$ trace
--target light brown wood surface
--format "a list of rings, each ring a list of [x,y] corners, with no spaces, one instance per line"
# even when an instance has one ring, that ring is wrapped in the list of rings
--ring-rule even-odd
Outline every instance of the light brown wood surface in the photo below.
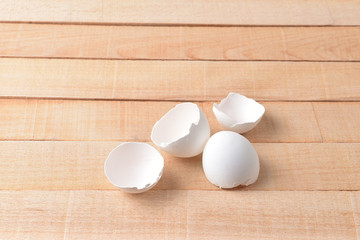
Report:
[[[208,60],[285,60],[300,61],[304,60],[319,61],[360,61],[360,27],[226,27],[193,27],[175,26],[171,27],[165,26],[158,27],[148,26],[100,26],[78,25],[30,24],[12,24],[0,23],[0,56],[23,57],[42,57],[120,59]]]
[[[0,239],[262,239],[356,239],[360,238],[360,0],[279,1],[251,0],[201,1],[181,0],[160,1],[74,0],[55,1],[25,0],[14,1],[4,0],[0,2]],[[125,141],[149,142],[152,125],[166,112],[180,102],[194,101],[204,110],[213,133],[223,130],[212,112],[212,104],[224,98],[229,92],[238,92],[259,101],[265,106],[266,112],[258,127],[244,135],[252,142],[259,155],[261,168],[258,181],[251,186],[222,191],[208,182],[202,170],[201,155],[188,159],[180,159],[161,152],[166,162],[163,176],[155,188],[144,194],[131,195],[120,192],[106,178],[103,171],[104,162],[111,149]]]
[[[360,142],[360,103],[356,102],[352,103],[314,103],[314,109],[317,116],[319,127],[325,142],[334,142],[353,141]]]
[[[353,192],[351,193],[351,197],[352,205],[354,213],[354,221],[356,226],[357,232],[357,237],[359,240],[360,236],[360,230],[359,232],[360,226],[360,193],[359,191],[357,192]]]
[[[263,0],[259,1],[245,0],[229,0],[221,2],[214,0],[209,1],[202,0],[198,1],[184,0],[152,0],[144,1],[138,0],[126,1],[108,0],[104,1],[98,0],[80,0],[76,1],[66,0],[59,1],[53,0],[42,1],[38,0],[17,1],[1,0],[0,5],[1,12],[0,21],[27,22],[45,22],[111,24],[175,24],[252,25],[360,25],[360,18],[359,13],[360,9],[358,0],[319,0],[315,1],[297,0],[292,1],[282,0]]]
[[[116,191],[0,191],[0,197],[1,203],[9,212],[6,217],[0,215],[0,230],[5,238],[10,239],[17,238],[22,239],[33,238],[34,231],[39,238],[46,239],[52,238],[61,239],[117,239],[125,237],[133,239],[142,239],[146,238],[159,239],[276,239],[346,239],[357,239],[353,213],[351,193],[347,192],[267,191],[168,191],[152,191],[146,194],[138,195],[129,195]]]
[[[143,141],[150,140],[150,136],[153,125],[168,111],[180,102],[146,101],[115,101],[49,100],[0,99],[0,112],[4,113],[0,117],[0,131],[4,134],[0,137],[5,140],[110,140],[138,140]],[[322,139],[312,104],[308,102],[294,102],[290,103],[278,102],[265,102],[266,114],[256,129],[244,135],[253,142],[320,142]],[[223,129],[216,119],[212,111],[212,102],[197,103],[204,111],[212,127],[210,132],[215,133]],[[360,123],[353,119],[353,123],[358,129]],[[347,140],[351,142],[352,138]]]
[[[159,100],[209,101],[219,101],[230,92],[240,92],[245,95],[260,100],[272,100],[279,101],[284,100],[303,101],[326,100],[336,101],[353,100],[359,101],[360,83],[360,62],[268,62],[264,61],[256,62],[197,61],[152,61],[108,60],[44,59],[0,58],[0,97],[60,98],[85,99]]]
[[[86,142],[56,141],[6,141],[0,143],[0,149],[3,153],[0,157],[0,190],[108,190],[117,189],[109,183],[104,174],[103,169],[104,162],[109,152],[121,142]],[[360,143],[255,143],[254,146],[259,155],[261,163],[261,170],[259,180],[255,184],[240,190],[265,190],[270,191],[285,190],[289,191],[300,190],[308,191],[319,190],[360,190],[360,152],[355,150],[360,148]],[[174,157],[162,152],[165,159],[165,167],[163,176],[155,189],[162,190],[220,190],[207,181],[202,172],[201,155],[188,159],[183,159]]]

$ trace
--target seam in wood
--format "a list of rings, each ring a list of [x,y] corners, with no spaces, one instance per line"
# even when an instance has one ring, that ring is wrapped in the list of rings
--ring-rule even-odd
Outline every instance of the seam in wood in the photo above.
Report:
[[[19,40],[21,35],[23,31],[23,25],[22,23],[19,27],[19,29],[17,30],[15,42],[16,42],[16,49],[18,46]]]
[[[171,59],[151,58],[124,58],[126,57],[117,58],[87,57],[57,57],[35,56],[26,56],[20,55],[16,56],[8,55],[0,55],[0,58],[8,58],[31,59],[53,59],[76,60],[103,60],[112,61],[110,60],[117,61],[178,61],[201,62],[256,62],[326,62],[333,63],[331,62],[340,63],[355,63],[360,62],[360,60],[310,60],[298,59],[300,60],[294,59],[285,60],[269,59],[213,59],[209,58],[197,59],[175,58]]]
[[[35,104],[34,117],[33,122],[32,135],[32,139],[35,139],[35,129],[36,125],[37,115],[38,101],[36,101]]]
[[[101,18],[102,22],[104,18],[104,7],[103,0],[101,0]]]
[[[113,80],[112,85],[112,96],[113,100],[115,98],[116,86],[117,81],[118,69],[118,62],[116,62],[115,67],[115,71]]]
[[[351,205],[352,207],[352,213],[354,221],[355,231],[356,235],[356,239],[359,240],[360,233],[358,231],[358,224],[360,227],[360,223],[357,223],[357,222],[356,218],[357,219],[355,215],[355,208],[353,199],[354,195],[354,193],[353,192],[349,192]]]
[[[207,81],[207,70],[208,66],[206,65],[208,65],[205,61],[203,64],[203,93],[204,99],[208,99],[207,90],[208,86]]]
[[[3,99],[14,99],[19,100],[23,99],[28,100],[50,100],[57,101],[55,100],[70,101],[105,101],[128,102],[182,102],[186,102],[190,101],[202,103],[211,102],[218,102],[222,99],[213,98],[204,100],[200,99],[193,99],[189,98],[183,99],[184,98],[174,99],[141,99],[119,98],[92,98],[80,97],[76,98],[72,97],[38,97],[30,96],[32,97],[24,96],[0,96],[0,100]],[[306,103],[310,102],[319,103],[355,103],[360,102],[360,95],[358,99],[344,99],[346,100],[341,99],[319,100],[314,99],[302,100],[289,100],[263,99],[255,98],[253,99],[260,102],[273,103],[277,103],[281,102],[288,103]]]
[[[330,20],[330,22],[331,20],[330,25],[333,25],[335,23],[333,15],[331,12],[329,5],[328,0],[324,0],[326,5],[327,11],[329,15]]]
[[[107,58],[110,54],[110,46],[111,38],[113,30],[113,26],[112,28],[111,26],[108,32],[107,45],[106,56]]]
[[[253,71],[251,71],[251,75],[252,87],[252,92],[253,96],[257,96],[255,95],[256,93],[256,78],[254,76],[255,72]],[[254,68],[253,65],[252,68]]]
[[[116,143],[121,143],[121,142],[130,140],[132,139],[118,140],[75,140],[77,141],[71,140],[52,140],[54,139],[48,140],[27,140],[25,139],[21,140],[15,139],[17,140],[10,139],[6,139],[8,140],[1,140],[0,143],[3,141],[18,143],[19,142],[33,142],[31,143],[37,142],[41,143],[42,142],[48,142],[48,143],[52,142],[56,143],[61,142],[81,142],[86,143],[90,142],[95,143],[107,143],[111,142]],[[303,144],[320,144],[324,145],[339,144],[360,144],[360,142],[321,142],[317,141],[315,142],[254,142],[252,143],[259,144],[294,144],[298,145]],[[149,142],[150,144],[151,140],[149,139],[146,140],[142,139],[135,139],[138,141]]]
[[[22,21],[18,20],[0,20],[0,24],[31,24],[35,25],[36,24],[41,25],[45,24],[50,25],[70,25],[93,26],[132,26],[137,27],[135,26],[150,27],[227,27],[225,28],[234,27],[249,27],[253,28],[266,27],[289,27],[287,28],[296,27],[335,27],[333,28],[340,27],[356,27],[360,26],[359,24],[337,24],[335,25],[331,23],[321,24],[260,24],[217,24],[215,23],[211,24],[191,23],[193,24],[187,23],[145,23],[123,22],[91,22],[93,21],[85,22],[75,21],[71,22],[67,21],[36,21],[26,20]]]
[[[326,84],[326,80],[324,76],[324,75],[326,71],[325,71],[323,63],[320,64],[321,77],[323,88],[324,88],[325,98],[328,98],[328,90]]]
[[[186,192],[186,240],[190,239],[189,238],[189,201],[188,192]]]
[[[163,191],[180,191],[187,192],[191,191],[198,192],[218,192],[222,191],[227,192],[235,191],[244,192],[348,192],[352,193],[356,192],[360,192],[360,189],[316,189],[308,190],[310,189],[296,190],[292,190],[288,189],[284,190],[281,189],[277,190],[255,189],[249,189],[241,186],[234,189],[219,189],[221,188],[215,189],[151,189],[151,192],[156,191],[160,192]],[[0,189],[0,192],[32,192],[36,191],[63,192],[65,191],[70,192],[88,192],[92,191],[113,192],[122,192],[118,189],[109,188],[95,189],[94,188],[90,189],[78,188],[80,189]]]
[[[153,62],[157,61],[161,62],[168,61],[175,61],[179,62],[183,61],[194,62],[293,62],[300,63],[304,62],[305,63],[309,62],[322,63],[359,63],[360,60],[308,60],[304,59],[294,60],[289,59],[289,60],[265,59],[161,59],[153,58],[149,59],[145,58],[111,58],[83,57],[80,58],[76,57],[59,57],[37,56],[14,56],[0,55],[0,59],[7,59],[5,58],[14,59],[40,59],[51,60],[55,59],[66,60],[75,60],[90,61],[94,60],[115,61],[146,61]],[[360,32],[360,27],[359,30]]]
[[[69,194],[68,202],[66,212],[64,224],[64,240],[68,239],[69,227],[70,229],[69,219],[71,215],[73,202],[73,192],[72,190]]]
[[[283,50],[283,55],[285,59],[285,61],[288,61],[289,57],[289,55],[287,53],[287,48],[285,36],[284,30],[281,27],[280,29],[281,35],[281,39]]]
[[[16,139],[1,139],[0,137],[0,141],[29,141],[33,142],[34,141],[45,142],[49,141],[60,142],[68,141],[66,142],[117,142],[132,141],[136,140],[138,142],[148,142],[151,140],[149,139],[127,139],[129,138],[123,139],[86,139],[88,140],[80,139],[53,139],[55,138],[49,139],[26,139],[22,138]],[[295,143],[293,144],[302,143],[324,143],[326,142],[316,141],[317,140],[309,141],[283,141],[263,142],[259,142],[255,140],[250,141],[253,143],[263,143],[261,144],[270,143],[268,144],[275,143],[279,143],[277,144],[286,143]],[[328,141],[325,143],[360,143],[360,141]]]
[[[313,102],[311,102],[312,108],[316,121],[316,122],[320,136],[320,138],[321,142],[325,142],[323,140],[323,136],[320,126],[318,118],[318,115],[316,111],[315,110]]]

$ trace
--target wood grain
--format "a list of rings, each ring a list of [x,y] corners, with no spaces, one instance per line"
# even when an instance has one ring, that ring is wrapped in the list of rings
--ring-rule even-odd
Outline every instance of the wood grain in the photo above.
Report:
[[[260,62],[184,61],[133,61],[58,59],[40,59],[0,58],[0,96],[7,97],[22,97],[94,99],[174,100],[189,101],[218,101],[225,97],[229,92],[238,92],[258,100],[290,100],[297,101],[332,100],[360,100],[360,62]]]
[[[313,103],[314,107],[317,117],[320,129],[324,142],[344,142],[349,141],[360,142],[360,103],[358,102],[349,102],[347,103]]]
[[[113,239],[142,239],[147,238],[158,239],[280,239],[347,239],[356,239],[356,235],[350,193],[346,192],[286,192],[198,191],[153,191],[143,194],[134,196],[115,191],[0,191],[0,235],[7,239],[17,238],[22,239],[34,238],[39,239],[96,239],[100,238]]]
[[[353,219],[345,220],[346,216],[351,214],[346,211],[350,204],[348,199],[349,193],[331,192],[326,193],[320,192],[270,192],[263,195],[249,192],[250,197],[246,194],[242,195],[241,192],[235,192],[218,196],[217,192],[213,192],[207,196],[199,192],[193,192],[194,199],[200,199],[189,209],[194,209],[194,213],[190,215],[189,231],[194,239],[216,239],[220,238],[227,239],[297,239],[341,239],[356,239]],[[330,211],[339,208],[340,214],[336,211]],[[318,231],[319,227],[324,230]],[[332,229],[333,224],[337,226]],[[316,211],[311,213],[308,211]],[[225,238],[223,234],[227,234]],[[306,228],[299,227],[306,226]]]
[[[331,14],[333,21],[340,25],[352,25],[356,23],[359,18],[359,14],[352,14],[355,12],[359,13],[360,9],[360,5],[358,0],[347,0],[343,1],[333,0],[326,0],[330,14]],[[352,24],[349,23],[352,22]],[[356,15],[357,17],[354,16]]]
[[[113,190],[117,189],[106,179],[103,170],[104,162],[110,151],[121,142],[108,142],[26,141],[6,141],[0,143],[0,190]],[[259,179],[255,184],[245,188],[239,188],[243,190],[265,190],[269,191],[298,190],[360,190],[360,144],[356,143],[274,143],[255,143],[254,146],[259,155],[261,168]],[[165,160],[165,166],[163,176],[154,189],[161,190],[221,190],[207,181],[202,169],[201,156],[188,159],[180,159],[161,152]]]
[[[168,111],[179,102],[103,101],[49,100],[1,99],[0,104],[0,125],[1,138],[9,140],[132,140],[149,141],[153,125]],[[254,130],[244,135],[254,142],[320,142],[321,138],[311,103],[295,103],[267,102],[263,104],[267,111],[260,124]],[[213,115],[211,102],[198,103],[205,113],[211,126],[212,134],[223,129]]]
[[[357,234],[357,239],[360,239],[360,192],[358,191],[356,192],[352,192],[351,194],[351,198],[353,210],[354,216],[354,221],[356,226]]]
[[[212,60],[286,60],[301,61],[305,60],[316,61],[360,61],[360,27],[259,27],[255,28],[243,27],[179,27],[109,26],[67,25],[37,24],[2,24],[0,26],[0,56],[23,57],[77,58],[124,59],[161,59],[168,60],[172,59],[185,60],[203,59]]]
[[[132,24],[176,24],[253,25],[360,25],[359,8],[359,0],[349,0],[345,1],[337,0],[308,1],[304,0],[289,1],[283,0],[260,1],[242,0],[230,0],[221,3],[215,0],[209,1],[174,0],[146,1],[137,0],[129,1],[118,1],[114,0],[100,1],[79,0],[75,2],[70,0],[57,1],[25,0],[13,2],[9,0],[2,0],[0,4],[1,13],[0,21],[33,22],[91,23]]]
[[[360,240],[360,0],[225,0],[136,0],[128,1],[106,0],[17,0],[1,0],[0,8],[0,239],[227,239],[328,239]],[[224,98],[230,92],[238,92],[262,102],[266,109],[265,117],[256,128],[245,135],[253,144],[260,158],[261,169],[258,181],[253,185],[225,191],[210,184],[203,173],[201,155],[188,159],[180,159],[161,152],[165,160],[164,175],[152,191],[138,195],[129,195],[118,190],[107,180],[103,171],[104,162],[111,149],[124,141],[150,142],[150,134],[153,124],[166,112],[180,102],[194,101],[202,108],[209,120],[212,134],[223,130],[212,113],[212,104]]]

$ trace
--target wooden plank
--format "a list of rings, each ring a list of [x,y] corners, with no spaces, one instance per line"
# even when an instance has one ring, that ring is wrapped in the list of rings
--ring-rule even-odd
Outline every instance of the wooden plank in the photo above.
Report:
[[[347,0],[343,1],[333,0],[326,0],[327,4],[328,4],[328,8],[334,23],[336,24],[343,25],[352,25],[357,23],[360,17],[359,13],[360,11],[360,4],[359,0]]]
[[[2,139],[13,138],[16,136],[21,139],[27,138],[30,139],[34,137],[34,130],[36,117],[37,103],[36,101],[32,101],[20,100],[16,101],[8,100],[0,100],[0,110],[1,114],[0,119],[0,130],[2,137]]]
[[[304,0],[291,1],[281,0],[261,1],[241,0],[232,0],[221,2],[215,0],[209,1],[174,0],[146,1],[137,0],[129,1],[118,1],[114,0],[100,1],[81,0],[74,2],[70,0],[56,1],[25,0],[13,2],[9,0],[2,0],[0,4],[1,13],[0,21],[31,22],[54,22],[77,23],[144,24],[171,24],[242,25],[360,25],[359,10],[360,1],[356,0],[345,1],[337,0],[308,1]]]
[[[360,239],[360,192],[358,191],[356,192],[352,192],[351,194],[351,198],[354,215],[354,220],[356,228],[357,232],[356,230],[357,235],[357,239]]]
[[[220,195],[222,192],[212,192],[206,195],[200,192],[193,192],[192,195],[195,203],[190,205],[193,211],[189,211],[190,218],[188,222],[189,226],[189,234],[195,239],[305,239],[356,239],[353,220],[349,208],[349,193],[333,192],[267,192],[262,195],[263,192],[247,192],[243,195],[239,192],[235,191],[228,194]],[[333,212],[329,209],[338,209]],[[223,233],[227,234],[226,238]]]
[[[0,110],[3,114],[0,118],[0,130],[2,134],[1,138],[8,140],[143,140],[148,140],[154,123],[178,102],[149,102],[98,101],[58,100],[50,100],[0,99]],[[244,135],[254,142],[316,142],[320,141],[329,142],[360,142],[359,133],[360,103],[356,102],[318,103],[298,102],[264,102],[267,111],[262,121],[256,128]],[[212,127],[212,133],[223,130],[212,113],[212,102],[198,103],[203,109]],[[315,115],[312,107],[314,107]]]
[[[58,192],[52,191],[53,192],[39,191],[38,192],[24,191],[12,192],[2,191],[0,193],[1,202],[0,207],[0,234],[2,238],[7,239],[59,239],[64,236],[64,228],[67,222],[66,217],[67,207],[69,199],[69,192],[63,191]]]
[[[289,192],[197,191],[151,191],[145,194],[135,195],[125,194],[115,191],[0,191],[1,204],[0,211],[0,235],[7,239],[42,239],[46,238],[61,239],[186,239],[304,239],[356,239],[356,235],[350,196],[349,192]]]
[[[4,24],[0,25],[0,56],[27,57],[76,58],[149,59],[197,59],[220,60],[285,60],[338,61],[360,61],[360,27],[259,27],[255,28],[243,27],[181,27],[107,26],[32,24]]]
[[[0,190],[112,190],[117,189],[106,179],[103,169],[105,160],[110,151],[121,142],[73,142],[60,141],[53,142],[45,141],[6,141],[0,143]],[[246,190],[360,190],[360,144],[356,143],[265,143],[255,143],[254,146],[258,153],[260,158],[261,169],[258,181],[253,185],[241,189]],[[207,181],[202,171],[201,155],[190,159],[180,159],[161,152],[165,160],[165,166],[163,176],[155,189],[166,190],[221,190]]]
[[[232,91],[260,100],[360,100],[360,62],[248,62],[196,61],[129,61],[60,59],[40,59],[0,58],[0,96],[11,97],[70,98],[95,99],[124,99],[200,101],[206,100],[219,101]]]
[[[104,101],[55,100],[0,99],[0,125],[1,139],[12,140],[113,140],[139,140],[143,141],[150,140],[150,136],[153,125],[169,110],[179,102]],[[264,103],[267,111],[260,124],[254,130],[244,135],[254,142],[319,142],[321,138],[311,103],[295,103],[268,102]],[[212,111],[212,102],[197,103],[204,111],[209,121],[213,133],[223,129],[217,121]],[[26,121],[27,117],[32,121]]]
[[[358,102],[349,102],[347,103],[313,103],[314,107],[317,117],[323,141],[328,142],[360,142],[360,103]]]

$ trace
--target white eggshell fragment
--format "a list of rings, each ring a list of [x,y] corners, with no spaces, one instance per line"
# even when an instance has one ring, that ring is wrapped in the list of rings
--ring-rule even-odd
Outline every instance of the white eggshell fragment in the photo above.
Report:
[[[213,135],[208,141],[203,152],[203,156],[202,160],[204,173],[209,181],[220,188],[232,188],[241,185],[247,186],[255,182],[258,177],[260,168],[258,155],[250,142],[246,138],[239,134],[231,131],[222,131]]]
[[[169,111],[157,122],[155,124],[152,130],[151,137],[154,144],[164,151],[172,155],[183,158],[196,156],[202,152],[206,142],[210,136],[210,129],[208,121],[201,109],[195,103],[186,102],[177,105]]]
[[[227,130],[234,131],[240,133],[244,133],[254,128],[260,121],[262,117],[265,112],[264,106],[258,103],[254,100],[246,97],[242,95],[235,93],[229,93],[227,97],[220,102],[222,103],[218,104],[214,103],[213,107],[213,111],[217,119],[222,126]]]
[[[106,160],[104,168],[105,174],[111,183],[123,191],[131,193],[141,193],[150,190],[160,179],[162,175],[164,166],[164,160],[160,153],[153,147],[145,143],[128,142],[121,144],[111,151],[111,152]]]

